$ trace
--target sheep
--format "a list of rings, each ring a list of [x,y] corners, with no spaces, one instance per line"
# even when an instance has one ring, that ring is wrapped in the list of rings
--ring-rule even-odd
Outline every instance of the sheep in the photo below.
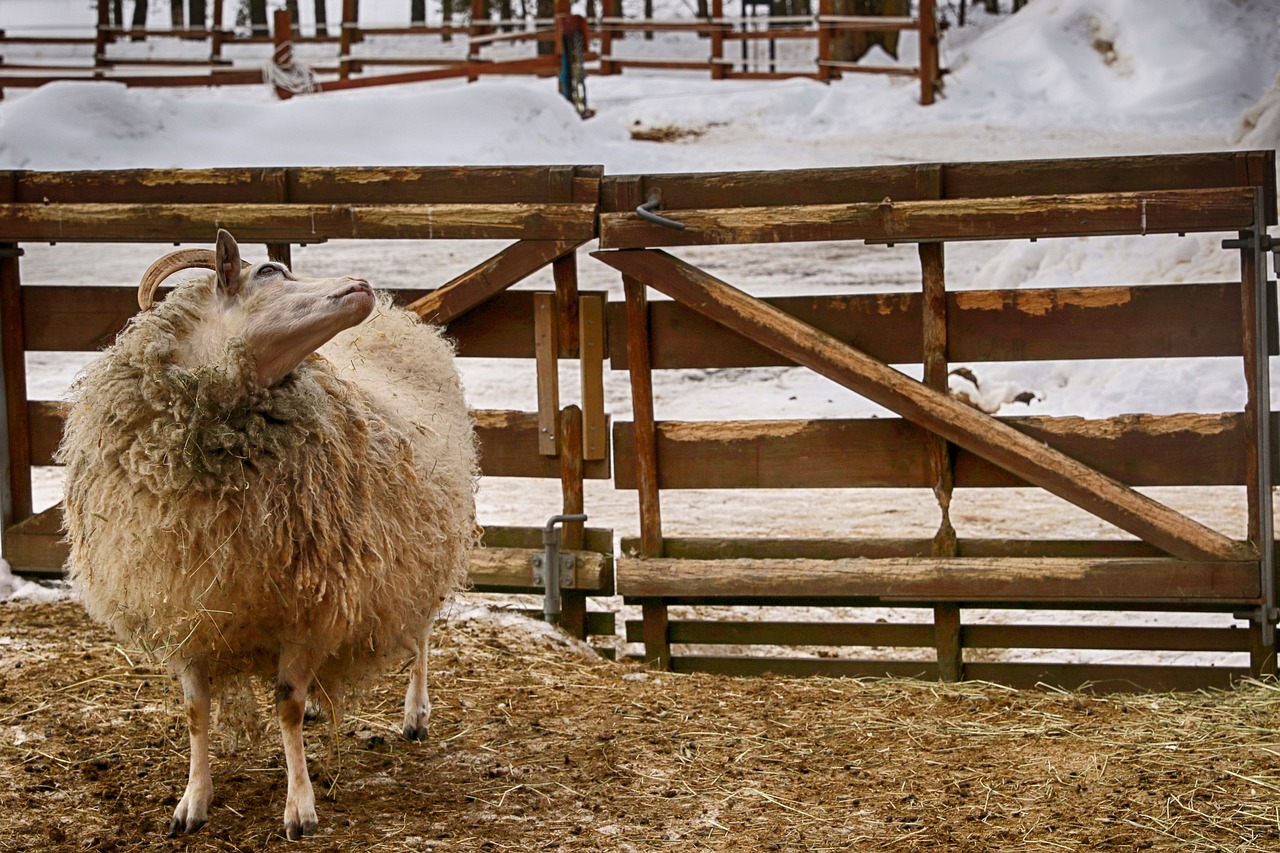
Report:
[[[215,250],[191,249],[171,253],[150,266],[139,287],[140,312],[78,381],[57,457],[66,467],[64,524],[70,548],[69,574],[91,616],[156,655],[181,682],[190,737],[189,781],[168,826],[170,836],[192,834],[207,822],[212,790],[209,757],[210,697],[254,674],[273,681],[289,780],[283,826],[290,841],[315,831],[317,821],[300,728],[309,691],[339,715],[342,696],[409,650],[415,655],[404,705],[404,736],[423,738],[431,710],[425,678],[431,621],[445,598],[462,584],[479,531],[475,521],[476,452],[473,428],[449,344],[439,331],[393,305],[360,278],[302,279],[278,263],[244,264],[234,237],[220,229]],[[171,272],[191,267],[214,270],[214,275],[183,283],[152,308],[155,289]]]

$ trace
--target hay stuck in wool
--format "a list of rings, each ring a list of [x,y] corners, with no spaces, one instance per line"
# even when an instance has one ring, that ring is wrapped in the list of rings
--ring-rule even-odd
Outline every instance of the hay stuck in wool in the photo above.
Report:
[[[401,681],[394,673],[378,679],[335,735],[312,733],[313,775],[328,818],[306,848],[314,851],[648,850],[1193,850],[1272,851],[1280,848],[1280,685],[1251,681],[1225,692],[1104,696],[1044,690],[1017,691],[986,684],[671,675],[589,658],[516,627],[506,617],[440,624],[432,674],[434,709],[429,740],[409,744],[398,739]],[[63,849],[118,851],[174,849],[162,832],[186,766],[180,690],[141,653],[121,646],[72,604],[0,606],[0,850]],[[267,737],[215,762],[215,822],[181,846],[194,851],[291,850],[278,825],[280,746]]]

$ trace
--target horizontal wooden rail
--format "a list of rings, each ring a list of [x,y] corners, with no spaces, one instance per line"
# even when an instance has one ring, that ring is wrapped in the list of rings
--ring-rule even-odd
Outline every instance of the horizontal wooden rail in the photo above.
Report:
[[[1113,609],[1128,604],[1216,607],[1225,610],[1257,604],[1260,593],[1257,562],[1193,561],[1153,558],[938,558],[715,560],[623,557],[618,562],[618,593],[633,599],[661,599],[674,603],[776,603],[799,597],[839,599],[852,603],[910,605],[950,601],[965,606],[1058,606],[1099,604]]]
[[[69,203],[40,205],[0,204],[0,232],[5,239],[21,241],[96,241],[141,242],[162,240],[209,241],[211,225],[233,231],[241,241],[304,242],[331,239],[503,239],[587,240],[593,238],[594,205],[559,203],[537,204],[411,204],[389,205],[223,204],[151,205]]]
[[[946,296],[948,354],[951,362],[1013,361],[1241,356],[1239,284],[1215,283],[950,292]],[[921,294],[914,292],[822,296],[766,297],[763,301],[889,364],[921,363]],[[647,308],[653,369],[755,367],[780,366],[791,362],[675,301],[652,301]],[[614,369],[627,369],[624,304],[611,305],[611,362]],[[1273,338],[1269,343],[1271,354],[1280,354],[1280,344]],[[1274,305],[1274,290],[1267,295]]]
[[[895,417],[855,420],[810,420],[702,422],[656,422],[657,455],[663,460],[657,485],[663,489],[894,488],[930,488],[933,484],[927,431]],[[1092,420],[1075,417],[1000,418],[1000,422],[1106,475],[1133,486],[1244,485],[1246,472],[1240,448],[1245,437],[1243,415],[1238,414],[1134,415]],[[956,451],[955,486],[963,488],[1024,487],[1023,480],[965,450]],[[618,489],[638,488],[633,423],[619,422],[614,424],[615,482]]]
[[[961,626],[961,642],[965,648],[1220,652],[1249,652],[1249,632],[1236,628],[1211,628],[1095,625],[1021,624],[977,624]],[[668,640],[673,644],[704,645],[772,645],[779,646],[932,648],[937,640],[934,624],[892,623],[845,623],[790,621],[704,621],[673,619],[668,624]],[[643,642],[642,620],[628,620],[625,624],[627,642]]]
[[[853,204],[680,210],[667,201],[663,215],[686,226],[680,231],[647,221],[634,212],[600,214],[600,247],[607,249],[723,244],[847,240],[882,242],[947,241],[1151,234],[1241,230],[1253,223],[1255,192],[1251,187],[999,198],[899,201],[891,199]]]
[[[1172,190],[1257,187],[1264,192],[1269,224],[1276,224],[1274,155],[1270,151],[1248,151],[1124,157],[875,166],[821,169],[700,173],[666,173],[607,176],[600,187],[602,213],[630,212],[654,190],[660,190],[665,210],[775,206],[828,205],[938,199],[969,199]]]

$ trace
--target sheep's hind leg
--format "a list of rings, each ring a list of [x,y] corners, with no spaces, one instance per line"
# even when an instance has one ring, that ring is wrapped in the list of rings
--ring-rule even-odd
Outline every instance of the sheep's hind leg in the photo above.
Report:
[[[303,647],[285,644],[281,649],[276,692],[276,700],[287,767],[287,791],[284,818],[285,836],[290,840],[296,840],[315,831],[318,822],[315,810],[314,794],[306,763],[302,726],[305,713],[307,694],[313,670],[311,657]]]
[[[212,786],[209,759],[210,690],[208,668],[203,661],[188,663],[180,674],[189,733],[190,747],[189,780],[184,794],[177,806],[168,827],[168,835],[172,837],[194,833],[207,822],[209,806],[212,798]]]
[[[432,626],[428,625],[423,634],[420,645],[414,650],[415,656],[411,669],[410,681],[405,695],[403,733],[406,739],[415,741],[425,739],[431,710],[427,679],[429,644]]]

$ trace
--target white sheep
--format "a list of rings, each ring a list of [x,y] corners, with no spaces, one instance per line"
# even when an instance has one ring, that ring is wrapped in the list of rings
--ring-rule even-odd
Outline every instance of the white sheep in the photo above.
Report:
[[[212,793],[209,754],[210,695],[247,674],[273,679],[289,779],[283,824],[290,840],[314,831],[317,823],[301,728],[308,689],[335,713],[348,690],[410,649],[416,656],[404,705],[404,735],[423,737],[430,709],[425,680],[430,625],[443,599],[462,584],[477,537],[474,503],[477,464],[472,426],[449,345],[437,330],[376,294],[359,278],[299,279],[280,263],[244,264],[232,235],[220,230],[215,250],[173,252],[151,266],[138,289],[142,311],[79,380],[58,456],[67,473],[64,521],[70,544],[69,572],[91,616],[154,652],[182,682],[191,746],[189,782],[169,824],[169,835],[192,834],[206,822]],[[215,275],[185,283],[152,308],[155,288],[169,273],[195,267],[215,270]]]

